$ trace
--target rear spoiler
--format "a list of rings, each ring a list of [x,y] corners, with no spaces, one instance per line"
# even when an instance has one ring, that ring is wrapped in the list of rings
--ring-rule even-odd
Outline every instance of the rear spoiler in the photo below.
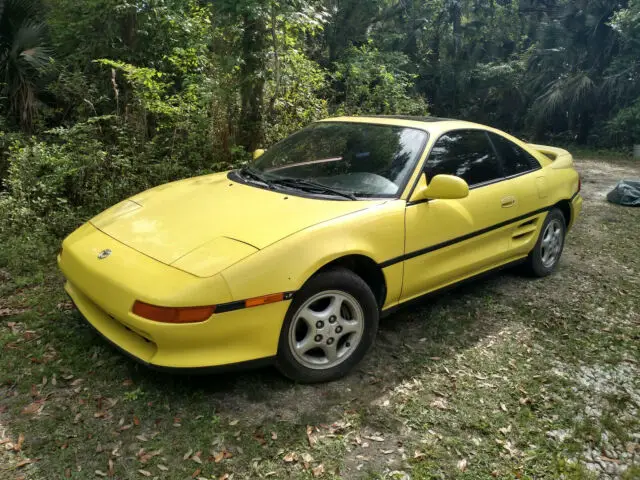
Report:
[[[551,168],[556,169],[573,168],[573,158],[570,152],[559,148],[548,146],[532,144],[528,144],[529,147],[544,155],[553,162]]]

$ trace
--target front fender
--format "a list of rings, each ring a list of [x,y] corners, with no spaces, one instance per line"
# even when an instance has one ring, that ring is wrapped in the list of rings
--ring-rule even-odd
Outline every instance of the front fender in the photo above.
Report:
[[[296,291],[300,289],[309,278],[324,266],[337,259],[349,255],[364,255],[379,264],[391,258],[401,256],[404,251],[404,225],[405,201],[395,200],[368,209],[334,219],[308,228],[279,241],[224,270],[221,274],[226,281],[234,299],[245,299],[273,293]],[[397,297],[401,284],[401,265],[384,269],[388,290],[387,299]]]

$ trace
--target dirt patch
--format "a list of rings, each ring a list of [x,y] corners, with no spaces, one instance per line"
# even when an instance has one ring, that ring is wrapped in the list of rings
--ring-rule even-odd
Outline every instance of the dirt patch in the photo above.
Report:
[[[583,189],[582,193],[583,197],[586,201],[596,202],[605,200],[607,195],[620,180],[632,178],[640,178],[640,166],[633,163],[617,164],[609,163],[598,160],[578,159],[576,162],[576,166],[581,175]]]

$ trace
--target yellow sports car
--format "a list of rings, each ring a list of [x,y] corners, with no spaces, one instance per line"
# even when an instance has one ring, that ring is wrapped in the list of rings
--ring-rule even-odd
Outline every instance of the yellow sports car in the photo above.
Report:
[[[374,342],[380,316],[422,296],[494,269],[520,262],[535,276],[545,276],[557,269],[566,234],[581,212],[580,181],[570,154],[562,149],[528,144],[493,128],[467,122],[426,117],[338,117],[317,122],[254,156],[254,162],[241,169],[178,181],[143,192],[110,208],[79,228],[64,241],[58,263],[67,280],[65,288],[84,317],[107,339],[135,359],[154,367],[195,370],[226,365],[274,363],[286,377],[305,382],[327,381],[342,376],[357,364]]]

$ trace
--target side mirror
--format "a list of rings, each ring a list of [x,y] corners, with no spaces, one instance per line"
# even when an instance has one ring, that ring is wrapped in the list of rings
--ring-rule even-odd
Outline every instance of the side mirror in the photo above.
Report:
[[[253,160],[257,160],[258,158],[264,154],[265,150],[263,149],[258,149],[253,152]]]
[[[448,175],[437,175],[432,178],[430,183],[427,186],[426,179],[426,175],[422,174],[418,184],[410,200],[413,202],[430,199],[459,199],[467,197],[469,193],[469,187],[467,183],[459,177]]]

